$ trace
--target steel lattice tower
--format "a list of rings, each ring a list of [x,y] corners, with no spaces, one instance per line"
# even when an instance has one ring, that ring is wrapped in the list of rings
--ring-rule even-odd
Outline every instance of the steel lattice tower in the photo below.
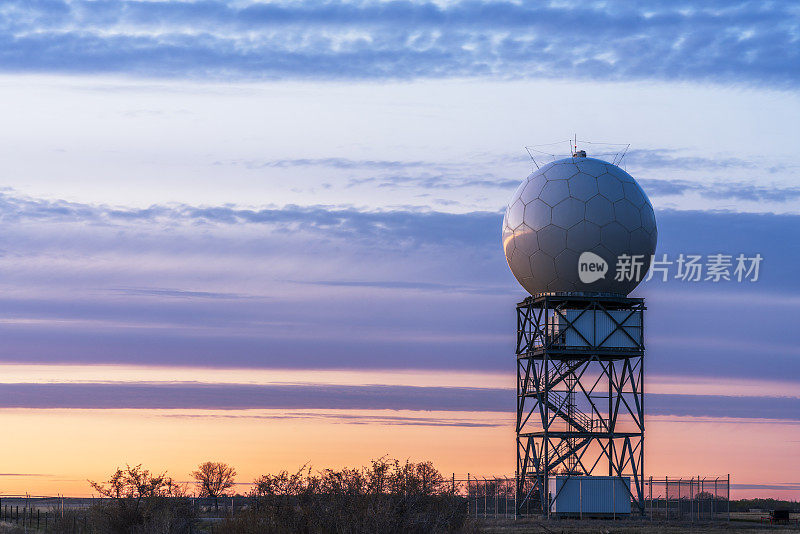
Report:
[[[548,494],[548,477],[558,474],[573,477],[588,475],[630,476],[630,496],[640,513],[644,513],[644,359],[643,324],[644,300],[611,294],[575,293],[554,293],[532,296],[517,305],[517,407],[516,426],[517,458],[517,510],[519,514],[536,513],[548,514],[554,496]]]

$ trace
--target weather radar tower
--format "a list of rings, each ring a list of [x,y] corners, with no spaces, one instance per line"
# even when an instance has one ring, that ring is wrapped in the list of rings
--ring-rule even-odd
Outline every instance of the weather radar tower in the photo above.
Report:
[[[627,148],[604,154],[611,162],[587,156],[576,141],[567,141],[571,150],[563,157],[549,155],[553,161],[545,164],[546,152],[526,146],[537,168],[517,187],[504,216],[502,238],[506,259],[515,277],[530,295],[516,305],[517,327],[516,347],[517,373],[516,450],[517,512],[567,515],[585,512],[583,496],[589,487],[609,506],[596,509],[614,514],[626,500],[628,511],[644,512],[644,299],[628,297],[647,271],[658,240],[655,216],[649,199],[635,179],[619,166]],[[600,145],[581,141],[590,151]]]

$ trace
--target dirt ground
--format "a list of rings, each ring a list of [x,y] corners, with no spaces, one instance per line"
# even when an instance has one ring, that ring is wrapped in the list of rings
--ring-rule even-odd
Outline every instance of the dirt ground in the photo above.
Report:
[[[538,520],[528,519],[515,521],[511,520],[483,520],[478,523],[478,532],[486,534],[525,534],[529,533],[554,534],[581,533],[590,534],[669,534],[716,533],[734,531],[739,534],[773,533],[777,531],[790,532],[800,532],[800,527],[795,523],[791,525],[772,525],[760,523],[756,520],[736,520],[712,523],[691,523],[632,520],[552,520]]]

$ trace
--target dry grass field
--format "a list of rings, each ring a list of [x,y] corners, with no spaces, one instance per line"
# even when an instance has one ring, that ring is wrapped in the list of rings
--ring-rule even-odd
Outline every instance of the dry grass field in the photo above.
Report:
[[[530,519],[515,521],[506,519],[484,520],[468,524],[465,533],[502,534],[566,534],[570,533],[585,534],[681,534],[719,533],[732,531],[738,534],[756,534],[782,532],[800,532],[800,527],[796,522],[791,525],[771,525],[759,522],[760,514],[731,514],[742,516],[729,522],[707,523],[698,524],[674,522],[669,523],[632,520],[557,520],[543,521]],[[23,528],[22,526],[6,522],[0,522],[0,534],[7,534],[71,532],[71,530]],[[194,532],[212,532],[212,523],[202,522]],[[793,514],[792,519],[796,521],[795,515],[799,514]]]
[[[478,523],[478,532],[489,534],[566,534],[570,533],[601,534],[667,534],[718,533],[731,531],[741,534],[754,534],[780,532],[800,532],[800,527],[796,522],[795,513],[792,519],[794,523],[790,525],[770,525],[766,523],[759,523],[760,516],[756,514],[752,517],[733,519],[733,513],[731,522],[703,523],[691,523],[630,520],[551,520],[547,521],[535,520],[485,520]]]

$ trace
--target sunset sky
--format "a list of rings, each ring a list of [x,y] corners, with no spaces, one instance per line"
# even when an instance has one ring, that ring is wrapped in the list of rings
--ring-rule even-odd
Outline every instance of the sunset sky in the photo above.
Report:
[[[534,167],[523,146],[578,138],[596,142],[631,143],[624,167],[641,183],[656,211],[659,232],[658,255],[762,255],[759,280],[709,282],[651,279],[633,293],[646,298],[647,435],[645,474],[656,477],[731,476],[735,497],[764,496],[800,499],[800,165],[800,10],[796,2],[553,2],[540,4],[494,1],[221,2],[45,1],[10,0],[0,4],[0,346],[0,494],[91,495],[87,479],[104,479],[119,465],[140,463],[185,481],[200,461],[221,460],[236,466],[241,483],[280,469],[361,465],[382,455],[433,462],[447,474],[512,475],[514,470],[515,304],[526,296],[507,267],[499,239],[503,211],[516,186]]]

